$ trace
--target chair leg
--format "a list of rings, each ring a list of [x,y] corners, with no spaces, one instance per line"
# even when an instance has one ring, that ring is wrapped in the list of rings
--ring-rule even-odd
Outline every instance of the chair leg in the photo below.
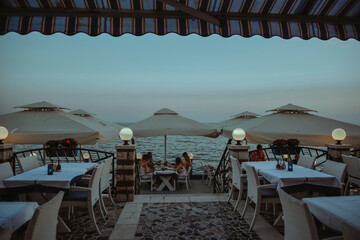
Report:
[[[189,186],[188,185],[188,181],[186,180],[185,182],[187,191],[188,193]]]
[[[97,225],[95,216],[93,208],[94,207],[90,204],[92,203],[88,204],[88,210],[90,219],[92,223],[95,228],[97,233],[100,235],[101,233]]]
[[[203,183],[205,175],[205,172],[203,172],[202,179],[202,183]]]
[[[256,206],[253,217],[252,221],[250,225],[249,231],[251,231],[255,223],[260,210],[260,205],[262,205],[258,202],[256,205]]]
[[[350,183],[348,180],[345,187],[345,190],[344,195],[350,195],[349,191],[348,193]]]
[[[234,211],[236,211],[241,200],[242,196],[242,191],[243,190],[239,189],[239,193],[238,196],[237,201],[234,207]]]
[[[110,187],[108,189],[109,200],[110,198],[111,203],[115,206],[116,206],[114,200],[113,200]]]
[[[97,201],[98,205],[102,218],[106,221],[106,220],[103,210],[102,205],[100,201],[100,198],[102,198],[102,197],[101,195],[99,199],[98,202]]]
[[[102,209],[104,214],[107,215],[108,215],[108,212],[105,205],[104,200],[102,196],[102,192],[99,197],[99,205],[101,206],[101,210]]]
[[[251,198],[247,197],[246,200],[244,207],[244,208],[241,214],[241,218],[243,219],[247,210],[248,206],[249,205],[251,200],[249,199]]]
[[[275,203],[272,204],[273,208],[273,216],[277,215],[276,214]]]
[[[231,188],[230,194],[229,192],[229,196],[227,202],[230,202],[231,197],[233,193],[234,187],[233,185]]]

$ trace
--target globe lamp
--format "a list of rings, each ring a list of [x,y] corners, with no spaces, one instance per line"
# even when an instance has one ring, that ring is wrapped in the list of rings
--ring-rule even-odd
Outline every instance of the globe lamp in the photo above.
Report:
[[[241,143],[240,142],[245,139],[246,134],[245,131],[241,128],[236,128],[235,130],[234,128],[232,135],[233,139],[237,141],[237,145],[241,145]]]
[[[129,128],[122,128],[119,133],[120,138],[124,141],[124,145],[129,145],[128,142],[129,141],[132,139],[133,135],[133,133],[131,129]]]

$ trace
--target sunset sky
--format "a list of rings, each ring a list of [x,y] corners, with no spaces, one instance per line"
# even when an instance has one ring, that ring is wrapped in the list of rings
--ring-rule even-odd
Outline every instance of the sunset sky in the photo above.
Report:
[[[325,41],[317,39],[305,40],[297,38],[286,40],[276,37],[268,39],[259,36],[248,38],[234,36],[230,38],[224,38],[214,35],[206,38],[194,35],[184,37],[173,34],[158,36],[151,34],[139,37],[128,34],[120,37],[113,37],[106,34],[94,37],[83,34],[72,36],[57,34],[48,37],[34,32],[24,36],[12,33],[0,37],[0,114],[16,111],[15,106],[41,101],[47,101],[74,109],[82,108],[106,120],[117,122],[132,122],[142,120],[165,106],[183,115],[202,122],[218,122],[226,119],[230,116],[246,110],[264,115],[266,110],[290,103],[317,110],[319,115],[360,125],[360,43],[352,39],[347,41],[332,39]]]

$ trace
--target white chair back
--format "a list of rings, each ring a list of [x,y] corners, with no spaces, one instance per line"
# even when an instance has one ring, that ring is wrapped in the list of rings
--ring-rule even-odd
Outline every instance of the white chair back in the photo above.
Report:
[[[111,157],[104,160],[103,168],[101,176],[100,184],[100,188],[101,192],[102,192],[110,186],[110,184],[112,176],[110,172],[111,172],[112,162],[112,157]]]
[[[352,156],[344,155],[342,155],[342,158],[345,164],[347,164],[347,172],[349,176],[357,178],[360,178],[360,159],[356,157]]]
[[[285,229],[284,240],[300,240],[307,239],[311,240],[314,239],[318,239],[316,227],[314,220],[311,213],[308,208],[307,204],[291,196],[281,189],[278,189],[278,191],[282,207],[284,218]]]
[[[261,185],[260,184],[255,168],[253,166],[249,165],[245,162],[245,167],[247,176],[248,184],[248,188],[247,193],[249,198],[256,204],[257,204],[258,198],[258,193],[257,186]]]
[[[230,156],[232,169],[232,185],[233,185],[238,189],[242,188],[241,187],[240,176],[242,175],[241,172],[241,167],[239,162],[238,159],[234,158],[235,157]]]
[[[38,160],[36,156],[31,156],[27,157],[18,157],[18,161],[21,172],[25,172],[35,168],[40,167],[39,161]]]
[[[98,201],[100,196],[99,195],[100,180],[102,172],[104,165],[104,164],[97,166],[94,170],[92,177],[89,184],[89,188],[91,188],[91,200],[94,205],[97,201]]]
[[[329,160],[328,159],[325,163],[324,170],[323,168],[323,173],[326,173],[334,176],[342,183],[344,182],[345,174],[347,166],[346,164]]]
[[[314,169],[315,159],[316,161],[315,157],[312,157],[301,155],[299,159],[298,160],[297,165],[300,166],[311,169]]]
[[[9,162],[5,162],[5,163],[0,164],[0,180],[1,180],[14,176],[13,173],[12,167],[11,166]]]
[[[34,214],[28,226],[27,230],[25,234],[25,240],[49,239],[56,240],[57,225],[58,219],[57,221],[60,206],[63,198],[64,192],[61,191],[53,198],[35,210]]]

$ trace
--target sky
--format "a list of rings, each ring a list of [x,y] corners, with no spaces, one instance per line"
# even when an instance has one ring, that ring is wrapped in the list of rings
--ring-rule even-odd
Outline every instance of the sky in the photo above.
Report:
[[[197,35],[183,36],[172,34],[161,36],[150,34],[139,37],[127,34],[120,37],[114,37],[104,34],[93,38],[83,33],[73,36],[68,36],[58,33],[50,36],[34,33],[23,35],[9,33],[0,37],[0,114],[16,111],[13,107],[40,101],[48,101],[74,110],[80,108],[96,114],[101,119],[116,122],[136,122],[148,117],[161,108],[167,107],[186,117],[202,122],[219,122],[227,119],[231,116],[244,111],[251,111],[261,115],[267,114],[267,110],[290,103],[317,110],[319,115],[351,123],[360,125],[360,42],[352,39],[345,41],[331,39],[326,41],[317,39],[305,40],[294,38],[287,40],[276,37],[268,39],[258,36],[247,38],[236,36],[225,38],[215,35],[208,37],[201,37]]]

